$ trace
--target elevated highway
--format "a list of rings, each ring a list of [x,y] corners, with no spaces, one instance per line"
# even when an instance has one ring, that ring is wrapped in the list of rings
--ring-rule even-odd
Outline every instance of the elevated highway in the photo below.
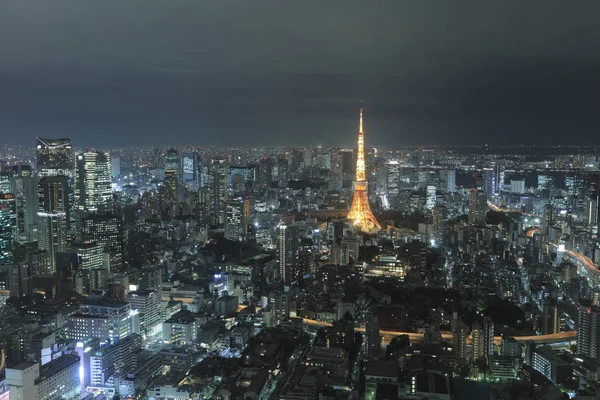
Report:
[[[525,343],[531,341],[537,344],[552,344],[566,342],[570,342],[576,340],[576,331],[569,331],[555,334],[526,336],[516,336],[513,338],[519,342]],[[424,334],[417,332],[394,331],[384,330],[380,330],[380,334],[383,338],[385,343],[388,343],[395,337],[406,335],[410,338],[411,342],[420,342],[424,340]],[[303,322],[309,326],[322,327],[329,327],[333,325],[331,323],[303,318]],[[441,333],[443,340],[452,341],[452,333],[447,331]],[[495,343],[499,345],[503,336],[495,336]],[[354,330],[361,333],[365,333],[365,328],[358,327]]]

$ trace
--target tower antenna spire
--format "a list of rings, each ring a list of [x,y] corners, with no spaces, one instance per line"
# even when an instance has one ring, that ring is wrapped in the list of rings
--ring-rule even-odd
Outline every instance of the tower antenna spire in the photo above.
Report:
[[[360,110],[359,127],[359,133],[361,134],[365,133],[363,131],[363,102],[364,101],[360,100]]]

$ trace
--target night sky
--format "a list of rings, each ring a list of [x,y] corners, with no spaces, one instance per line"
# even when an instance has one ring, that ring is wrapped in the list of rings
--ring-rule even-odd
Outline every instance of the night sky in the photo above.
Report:
[[[365,103],[365,131],[368,146],[455,144],[600,144],[600,1],[534,1],[320,0],[298,1],[276,0],[1,0],[0,5],[0,133],[3,144],[33,144],[35,136],[58,137],[71,136],[77,145],[104,147],[141,144],[164,145],[354,145],[357,126],[357,107],[361,98]]]

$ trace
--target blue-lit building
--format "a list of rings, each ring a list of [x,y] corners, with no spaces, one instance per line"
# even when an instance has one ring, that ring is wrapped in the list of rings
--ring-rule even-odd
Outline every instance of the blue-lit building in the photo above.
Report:
[[[9,193],[0,194],[0,265],[7,265],[13,263],[13,245],[16,233],[17,222],[16,213],[16,200],[14,195]]]

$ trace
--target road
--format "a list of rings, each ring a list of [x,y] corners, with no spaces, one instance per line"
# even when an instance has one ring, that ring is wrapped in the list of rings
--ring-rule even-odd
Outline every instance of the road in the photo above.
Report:
[[[520,342],[525,342],[532,341],[538,344],[547,344],[566,341],[575,340],[576,338],[576,330],[554,334],[531,336],[517,336],[513,338]],[[403,335],[408,335],[411,341],[418,342],[422,341],[424,337],[423,333],[413,332],[380,330],[380,333],[386,342],[389,342],[392,338]],[[331,323],[309,319],[303,318],[303,322],[310,326],[331,327]],[[452,333],[447,331],[441,333],[444,340],[452,340]],[[365,328],[357,327],[354,331],[363,333],[365,332]],[[500,344],[502,337],[497,335],[495,339],[496,344]]]

